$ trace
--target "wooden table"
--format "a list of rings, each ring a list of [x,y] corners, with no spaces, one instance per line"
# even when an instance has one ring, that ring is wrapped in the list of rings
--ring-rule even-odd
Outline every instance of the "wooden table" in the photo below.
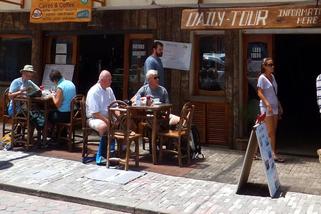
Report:
[[[48,128],[49,123],[48,122],[49,112],[54,109],[56,109],[51,96],[44,96],[40,97],[34,97],[30,98],[32,104],[36,104],[39,109],[39,110],[43,111],[45,120],[43,129],[42,134],[43,139],[42,143],[45,145],[47,144]]]
[[[161,105],[143,106],[128,106],[127,108],[130,110],[134,110],[141,113],[139,113],[133,117],[135,118],[144,119],[148,119],[148,115],[152,115],[152,156],[153,164],[157,164],[157,143],[156,139],[158,130],[158,118],[161,112],[168,112],[167,116],[169,117],[169,114],[172,107],[172,104],[159,104]]]

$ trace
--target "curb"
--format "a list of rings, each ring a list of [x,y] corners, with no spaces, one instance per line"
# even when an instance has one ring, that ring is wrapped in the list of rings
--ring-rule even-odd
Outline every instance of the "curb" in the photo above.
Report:
[[[144,209],[126,206],[124,205],[114,204],[106,202],[102,202],[78,197],[71,196],[45,191],[32,189],[24,187],[20,187],[7,184],[0,183],[0,190],[17,193],[31,195],[39,197],[61,201],[69,202],[79,204],[85,205],[102,208],[107,209],[124,212],[136,214],[162,214],[164,213],[160,212]]]

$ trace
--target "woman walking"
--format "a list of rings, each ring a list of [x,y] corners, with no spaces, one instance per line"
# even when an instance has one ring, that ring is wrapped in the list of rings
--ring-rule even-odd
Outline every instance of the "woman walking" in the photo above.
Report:
[[[262,67],[261,74],[258,79],[258,85],[257,83],[258,92],[257,92],[260,99],[260,105],[259,103],[261,114],[265,113],[266,115],[265,122],[267,127],[268,133],[272,147],[273,157],[276,162],[284,162],[284,160],[276,155],[276,133],[278,121],[283,112],[283,111],[277,96],[277,84],[273,74],[274,70],[274,66],[272,58],[264,58],[262,63]]]

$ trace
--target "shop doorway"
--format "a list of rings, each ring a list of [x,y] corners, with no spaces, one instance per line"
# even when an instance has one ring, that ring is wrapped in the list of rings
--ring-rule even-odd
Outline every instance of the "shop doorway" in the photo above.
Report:
[[[278,150],[284,153],[303,155],[316,155],[316,150],[321,147],[321,120],[319,110],[316,101],[316,89],[315,82],[316,78],[321,72],[321,56],[318,51],[321,50],[321,42],[320,35],[292,35],[275,35],[274,43],[275,75],[277,79],[279,88],[279,97],[284,109],[284,114],[282,119],[279,124],[277,140]]]
[[[112,73],[113,77],[112,87],[115,95],[117,99],[122,99],[123,89],[124,47],[124,35],[120,34],[114,34],[110,35],[104,34],[102,35],[83,35],[79,36],[79,84],[78,88],[79,93],[86,94],[92,85],[93,85],[97,82],[99,74],[102,69],[107,69]]]

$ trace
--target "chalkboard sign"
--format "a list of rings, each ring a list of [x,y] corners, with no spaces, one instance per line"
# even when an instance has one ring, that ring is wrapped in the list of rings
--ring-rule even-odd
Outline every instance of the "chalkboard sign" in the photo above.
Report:
[[[279,190],[280,184],[275,164],[272,154],[272,150],[271,145],[269,140],[266,126],[264,122],[255,125],[252,130],[247,148],[239,180],[237,190],[239,194],[241,189],[247,181],[249,176],[253,160],[253,156],[254,156],[256,152],[258,147],[259,147],[262,159],[263,166],[267,180],[269,191],[271,197],[275,197]]]

